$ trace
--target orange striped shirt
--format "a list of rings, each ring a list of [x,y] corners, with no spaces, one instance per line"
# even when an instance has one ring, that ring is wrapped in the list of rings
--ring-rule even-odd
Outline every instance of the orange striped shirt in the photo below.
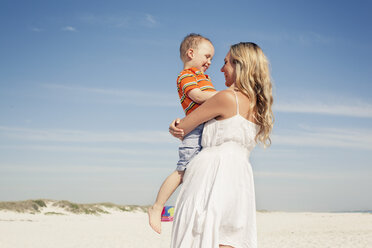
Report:
[[[208,75],[205,74],[196,68],[192,68],[186,69],[181,72],[177,79],[177,88],[180,99],[181,104],[184,110],[186,115],[187,115],[201,105],[197,103],[192,100],[192,99],[188,97],[188,92],[193,89],[198,88],[203,91],[216,91]]]

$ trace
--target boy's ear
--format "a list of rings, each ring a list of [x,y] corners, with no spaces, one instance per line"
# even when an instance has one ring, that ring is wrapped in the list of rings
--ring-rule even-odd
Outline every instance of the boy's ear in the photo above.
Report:
[[[194,55],[194,50],[191,48],[189,48],[186,53],[186,54],[189,59],[193,59]]]

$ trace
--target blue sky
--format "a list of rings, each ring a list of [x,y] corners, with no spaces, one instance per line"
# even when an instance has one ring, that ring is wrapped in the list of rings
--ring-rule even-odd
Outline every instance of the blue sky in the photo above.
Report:
[[[216,50],[212,65],[207,72],[218,90],[224,89],[224,79],[220,69],[230,45],[242,41],[251,41],[260,45],[270,60],[274,85],[274,112],[276,120],[272,138],[273,144],[268,150],[258,147],[253,151],[251,160],[255,176],[257,205],[258,209],[297,211],[331,211],[372,209],[372,200],[370,196],[372,169],[372,98],[371,94],[372,42],[370,9],[372,5],[371,1],[205,1],[191,4],[172,1],[13,1],[1,0],[0,5],[0,114],[0,201],[19,200],[39,198],[64,199],[79,202],[97,202],[108,201],[121,204],[151,204],[161,183],[176,166],[178,141],[166,132],[171,119],[184,116],[176,92],[176,78],[182,67],[178,52],[179,44],[185,35],[191,32],[201,33],[212,40]]]

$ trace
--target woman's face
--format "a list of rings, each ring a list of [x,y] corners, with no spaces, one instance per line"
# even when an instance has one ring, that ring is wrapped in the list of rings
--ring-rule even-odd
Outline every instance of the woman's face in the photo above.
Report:
[[[224,64],[222,68],[221,67],[221,72],[223,72],[225,77],[225,84],[228,88],[229,87],[234,83],[235,83],[235,64],[232,63],[230,56],[230,52],[228,52],[224,60]]]

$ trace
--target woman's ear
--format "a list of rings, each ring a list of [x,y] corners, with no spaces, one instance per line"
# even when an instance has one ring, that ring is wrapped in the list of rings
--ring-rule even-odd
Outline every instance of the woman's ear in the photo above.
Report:
[[[232,59],[232,66],[234,69],[235,71],[238,67],[240,70],[240,65],[239,61],[238,61],[234,59],[233,61]]]

